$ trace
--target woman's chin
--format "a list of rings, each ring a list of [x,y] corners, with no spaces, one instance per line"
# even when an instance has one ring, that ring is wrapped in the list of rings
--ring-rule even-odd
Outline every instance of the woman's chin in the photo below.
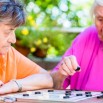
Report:
[[[99,38],[101,42],[102,41],[103,43],[103,38]]]
[[[5,55],[7,53],[0,53],[0,55]]]
[[[7,50],[3,51],[0,51],[0,55],[4,55],[9,51]]]
[[[99,35],[98,36],[99,40],[102,41],[103,41],[103,36]]]

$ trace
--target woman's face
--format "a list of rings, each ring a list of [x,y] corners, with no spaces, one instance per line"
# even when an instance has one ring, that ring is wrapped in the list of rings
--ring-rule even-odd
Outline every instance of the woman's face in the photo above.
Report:
[[[102,41],[103,41],[103,6],[97,6],[95,9],[94,16],[95,14],[95,24],[97,28],[98,34],[99,39]]]
[[[0,22],[0,55],[3,54],[7,53],[9,49],[9,48],[11,45],[11,44],[16,42],[15,31],[14,33],[15,29],[15,28],[9,25],[6,24],[8,23]]]

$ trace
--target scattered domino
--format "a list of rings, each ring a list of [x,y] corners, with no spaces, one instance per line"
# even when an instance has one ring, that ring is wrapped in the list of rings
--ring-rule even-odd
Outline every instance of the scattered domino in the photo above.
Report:
[[[93,92],[83,91],[71,90],[73,91],[69,90],[51,90],[53,89],[47,90],[45,89],[43,90],[29,91],[21,93],[16,93],[13,95],[12,96],[10,95],[7,96],[2,98],[2,100],[7,101],[27,101],[27,102],[36,100],[40,100],[44,101],[42,100],[53,101],[66,102],[70,103],[69,102],[71,103],[76,102],[80,102],[78,101],[84,100],[95,97],[100,98],[98,99],[99,101],[101,97],[102,99],[103,97],[103,92]]]

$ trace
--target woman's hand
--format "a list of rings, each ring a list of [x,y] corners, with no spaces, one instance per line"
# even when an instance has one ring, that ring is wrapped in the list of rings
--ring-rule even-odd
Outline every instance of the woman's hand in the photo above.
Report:
[[[0,88],[0,94],[4,94],[8,93],[17,92],[18,91],[18,87],[16,83],[13,81],[11,81],[7,83],[2,85]],[[0,83],[2,84],[1,80]]]
[[[76,71],[80,71],[80,68],[78,64],[75,56],[71,55],[72,56],[68,56],[64,58],[61,62],[59,66],[59,69],[57,71],[51,72],[51,75],[53,79],[53,88],[58,89],[63,89],[62,86],[63,88],[62,84],[63,86],[63,81],[68,77],[66,76],[73,75],[74,75]]]
[[[78,64],[75,56],[73,55],[69,56],[68,56],[64,58],[61,62],[59,69],[59,71],[58,72],[63,75],[66,76],[70,75],[74,75],[76,71],[80,71],[80,68]]]

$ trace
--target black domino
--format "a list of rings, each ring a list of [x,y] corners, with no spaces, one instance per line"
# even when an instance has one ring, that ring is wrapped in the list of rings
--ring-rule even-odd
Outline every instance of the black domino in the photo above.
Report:
[[[75,89],[75,91],[79,91],[81,90]]]
[[[65,95],[71,95],[71,91],[65,91]]]
[[[48,90],[48,92],[54,92],[54,90]]]
[[[71,93],[71,91],[65,91],[65,93]]]
[[[80,67],[76,67],[78,68],[74,71],[79,71],[80,69]]]
[[[81,94],[76,94],[76,96],[83,96],[83,94],[79,93]]]
[[[35,92],[35,94],[41,94],[41,92]]]
[[[103,98],[103,95],[101,95],[96,97],[99,99]]]
[[[92,97],[92,94],[87,94],[84,96],[88,97]]]
[[[71,93],[65,93],[65,95],[71,95]]]
[[[23,96],[29,96],[29,94],[23,94]]]
[[[67,99],[71,97],[68,96],[63,96],[63,99]]]
[[[91,92],[85,92],[85,94],[91,94]]]

